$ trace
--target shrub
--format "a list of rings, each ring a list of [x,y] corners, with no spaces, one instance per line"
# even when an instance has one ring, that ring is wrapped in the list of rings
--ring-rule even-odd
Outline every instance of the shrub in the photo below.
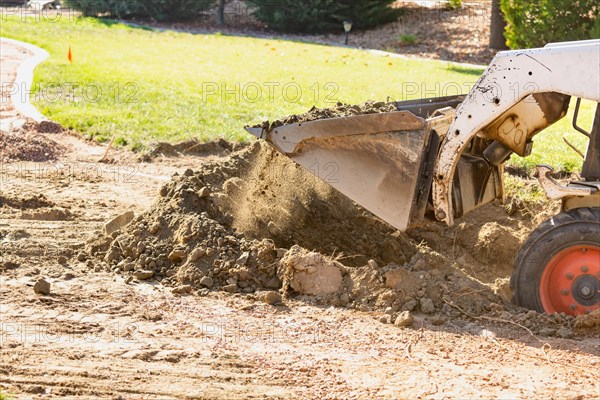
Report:
[[[588,39],[599,33],[598,23],[600,8],[598,0],[501,0],[501,7],[507,21],[506,36],[508,47],[515,48],[540,47],[548,43],[553,42]]]
[[[462,0],[449,0],[448,4],[448,8],[453,9],[458,9],[462,7]]]
[[[140,10],[137,0],[66,0],[66,6],[81,11],[84,17],[94,17],[101,16],[119,18],[124,18],[137,15]]]
[[[68,0],[67,5],[75,9],[81,10],[84,16],[98,16],[118,18],[137,17],[148,17],[159,21],[188,19],[199,15],[214,5],[215,0]]]
[[[277,30],[295,32],[314,32],[330,30],[333,28],[332,24],[334,23],[339,27],[339,23],[331,16],[341,11],[341,6],[338,1],[328,0],[247,0],[246,2],[256,7],[253,15],[260,21]]]
[[[600,39],[600,17],[597,17],[593,26],[590,32],[590,37],[593,39]]]
[[[379,25],[391,22],[397,20],[400,14],[401,10],[397,8],[391,8],[391,5],[397,0],[364,0],[360,1],[352,0],[341,0],[343,8],[340,12],[341,21],[346,20],[352,21],[355,28],[360,29],[370,28]],[[340,20],[337,21],[339,25]]]
[[[401,34],[399,37],[400,44],[409,45],[416,43],[416,36],[412,34]]]
[[[168,20],[181,20],[194,18],[214,5],[215,0],[135,0],[143,11],[149,16],[159,21]]]
[[[343,21],[348,20],[353,21],[353,27],[358,29],[371,27],[397,19],[399,11],[390,7],[396,0],[246,0],[247,3],[256,7],[253,15],[259,20],[275,30],[293,32],[319,32],[341,30]]]

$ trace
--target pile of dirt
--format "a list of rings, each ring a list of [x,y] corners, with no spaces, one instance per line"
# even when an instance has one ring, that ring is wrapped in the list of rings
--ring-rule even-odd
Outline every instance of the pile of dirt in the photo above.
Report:
[[[202,164],[197,171],[188,170],[161,188],[159,196],[150,210],[134,218],[128,225],[106,237],[88,244],[87,251],[103,258],[109,270],[127,276],[126,282],[154,279],[174,288],[175,293],[195,292],[204,296],[211,290],[247,294],[261,300],[263,291],[279,290],[285,299],[293,297],[312,303],[352,308],[365,312],[378,312],[382,322],[395,322],[405,312],[416,313],[431,324],[443,324],[450,320],[492,318],[522,325],[535,332],[565,336],[573,335],[571,317],[541,315],[511,306],[508,279],[517,250],[531,229],[531,221],[507,215],[499,204],[488,205],[452,228],[437,224],[403,233],[396,231],[259,140],[224,161]]]
[[[41,194],[31,195],[33,196],[23,197],[7,197],[0,194],[0,208],[5,207],[16,209],[24,210],[29,209],[37,209],[45,207],[54,207],[55,203],[48,199],[45,195]]]
[[[276,280],[276,261],[283,256],[287,248],[297,245],[339,258],[349,265],[362,265],[373,257],[386,262],[394,260],[404,262],[413,250],[401,238],[391,236],[393,230],[343,196],[261,142],[256,142],[250,147],[233,155],[225,161],[202,164],[197,171],[188,170],[163,187],[152,209],[134,219],[123,232],[117,232],[112,240],[94,244],[92,252],[106,248],[105,260],[121,272],[147,271],[146,275],[155,276],[168,283],[218,287],[232,285],[236,277],[241,281],[247,280],[249,270],[252,283],[235,289],[279,288],[282,284]]]
[[[66,152],[66,148],[50,138],[42,134],[49,130],[53,130],[54,125],[41,123],[28,122],[21,128],[11,133],[0,131],[0,162],[29,161],[38,162],[53,161]]]
[[[156,157],[163,156],[167,157],[190,156],[218,156],[223,157],[243,148],[246,145],[242,143],[233,143],[222,139],[214,141],[204,142],[194,139],[184,141],[174,144],[163,142],[156,143],[152,147],[143,157],[144,161],[148,161]]]
[[[318,108],[314,106],[308,111],[302,114],[296,114],[290,115],[280,120],[271,121],[264,121],[263,123],[253,126],[255,128],[261,128],[267,131],[270,131],[280,126],[330,118],[345,117],[364,114],[372,114],[399,111],[394,103],[368,101],[364,103],[355,105],[346,104],[339,102],[333,107],[329,108]]]
[[[35,131],[39,133],[43,133],[54,134],[64,132],[65,130],[61,125],[53,121],[45,120],[38,122],[30,121],[25,124],[23,128],[28,131]]]

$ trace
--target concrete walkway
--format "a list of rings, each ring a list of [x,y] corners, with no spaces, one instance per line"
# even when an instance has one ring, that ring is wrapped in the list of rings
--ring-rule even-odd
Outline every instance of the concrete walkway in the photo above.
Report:
[[[34,68],[48,56],[47,52],[32,45],[5,38],[0,38],[0,130],[8,132],[17,129],[25,123],[28,118],[37,122],[47,119],[29,103],[29,93],[32,89],[33,73]]]

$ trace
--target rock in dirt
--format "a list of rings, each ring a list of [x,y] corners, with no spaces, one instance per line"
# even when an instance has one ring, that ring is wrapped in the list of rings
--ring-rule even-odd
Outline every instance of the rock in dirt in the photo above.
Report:
[[[571,338],[575,335],[574,334],[573,330],[567,327],[561,327],[556,333],[557,336],[567,339],[567,338]]]
[[[306,251],[298,246],[294,246],[285,256],[281,261],[281,264],[285,270],[284,274],[288,279],[289,284],[292,289],[301,294],[317,296],[331,294],[339,292],[342,286],[343,277],[339,266],[337,262],[329,259],[320,253]]]
[[[236,264],[241,266],[245,266],[247,264],[249,257],[250,253],[248,252],[243,252],[241,256],[236,260]]]
[[[137,270],[139,271],[134,271],[133,274],[134,277],[139,280],[147,280],[153,278],[155,274],[155,272],[151,270]]]
[[[264,283],[264,287],[267,288],[274,289],[278,289],[282,286],[282,282],[281,281],[277,276],[273,276],[273,277],[269,279]]]
[[[413,299],[411,299],[403,304],[402,306],[402,310],[405,311],[413,311],[417,305],[418,304],[417,300]]]
[[[420,311],[426,314],[431,314],[435,312],[435,307],[433,301],[429,298],[424,297],[420,299]]]
[[[236,293],[238,289],[237,285],[235,284],[230,284],[222,287],[222,290],[229,293]]]
[[[168,255],[168,259],[176,263],[180,263],[186,256],[186,255],[185,251],[179,250],[174,250]]]
[[[209,277],[203,277],[199,282],[199,284],[208,288],[211,288],[213,285],[213,279]]]
[[[350,298],[348,294],[346,293],[342,293],[339,297],[340,305],[342,306],[346,306],[350,302]]]
[[[114,218],[110,221],[104,225],[105,234],[110,235],[126,226],[127,224],[133,220],[134,216],[134,211],[127,211]]]
[[[49,295],[51,291],[51,284],[47,281],[45,279],[41,278],[34,284],[33,289],[36,294],[41,295]]]
[[[261,301],[267,304],[271,305],[282,302],[282,297],[278,292],[272,291],[266,291],[268,292],[261,293],[258,297]]]
[[[202,187],[198,193],[198,196],[201,198],[205,198],[210,196],[211,192],[209,188],[205,187]]]
[[[409,311],[402,311],[397,317],[393,323],[397,326],[404,327],[408,327],[413,325],[414,321],[414,317],[412,315]]]
[[[63,274],[62,277],[63,280],[71,280],[75,278],[77,276],[73,273],[71,272],[67,272]]]
[[[385,276],[386,282],[386,286],[391,289],[397,289],[401,287],[405,273],[405,271],[401,269],[394,269],[386,272]]]
[[[191,293],[192,289],[192,286],[190,285],[181,285],[172,289],[171,292],[174,294],[186,294]]]
[[[196,261],[206,254],[206,251],[202,248],[196,248],[190,253],[189,258],[189,260],[193,262]]]
[[[267,224],[267,229],[270,234],[276,236],[276,235],[280,235],[282,232],[282,230],[275,222],[271,221]]]

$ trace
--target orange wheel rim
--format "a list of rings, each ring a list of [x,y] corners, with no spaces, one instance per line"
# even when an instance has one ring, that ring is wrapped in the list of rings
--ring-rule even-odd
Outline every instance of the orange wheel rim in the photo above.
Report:
[[[561,251],[552,258],[542,273],[539,290],[541,303],[545,312],[550,314],[563,312],[572,315],[586,314],[600,307],[600,247],[591,245],[576,245]]]

